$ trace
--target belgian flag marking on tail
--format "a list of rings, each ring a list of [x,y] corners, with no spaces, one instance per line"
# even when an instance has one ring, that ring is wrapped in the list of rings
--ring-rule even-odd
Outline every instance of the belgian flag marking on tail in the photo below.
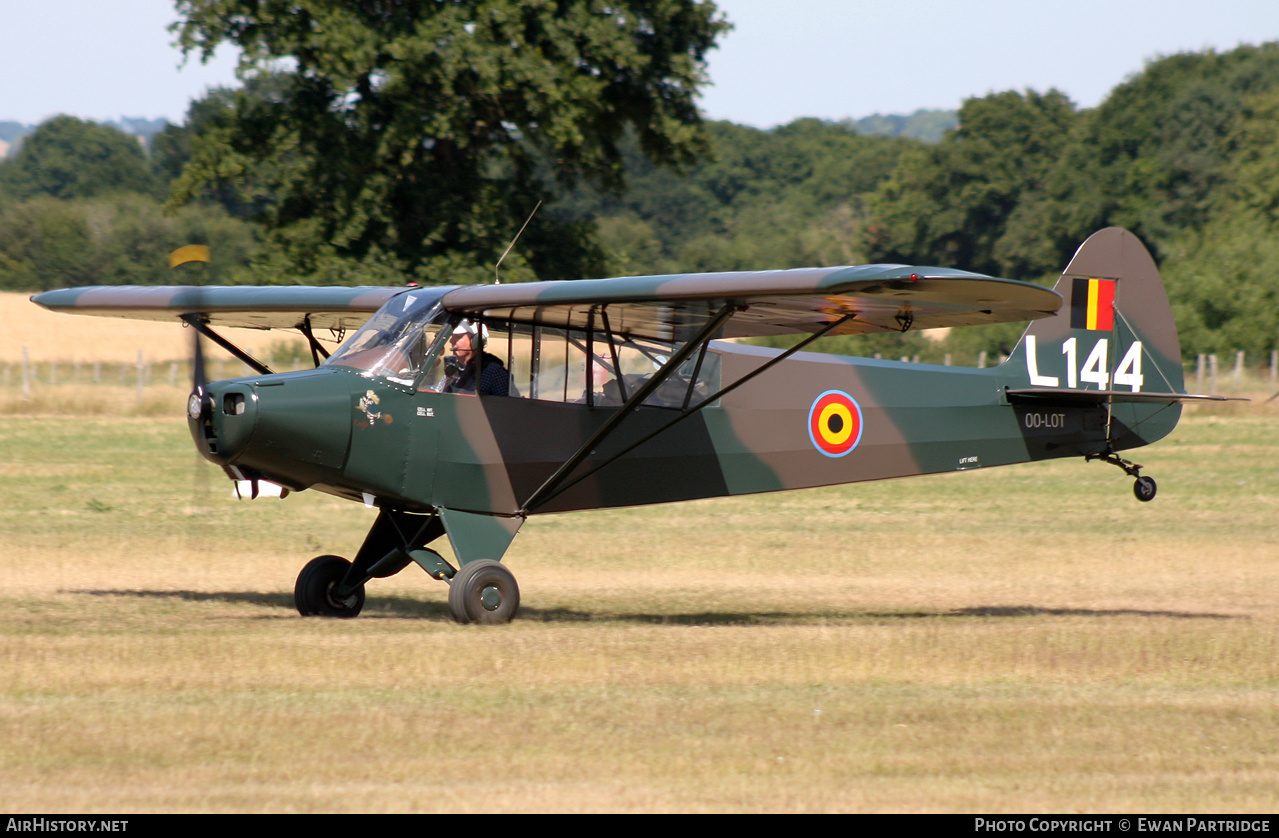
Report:
[[[1070,325],[1072,329],[1079,329],[1109,331],[1114,327],[1114,303],[1116,282],[1112,280],[1075,278],[1072,285],[1071,298],[1071,314]]]

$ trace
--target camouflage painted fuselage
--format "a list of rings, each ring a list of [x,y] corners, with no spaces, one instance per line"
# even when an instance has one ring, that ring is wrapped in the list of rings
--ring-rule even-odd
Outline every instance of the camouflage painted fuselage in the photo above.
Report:
[[[349,369],[333,368],[226,382],[211,386],[212,410],[193,432],[209,459],[296,489],[312,488],[392,508],[424,512],[447,510],[503,516],[656,503],[938,473],[1046,459],[1103,454],[1139,447],[1166,436],[1179,420],[1183,383],[1179,344],[1163,284],[1149,255],[1133,235],[1113,228],[1094,235],[1078,252],[1055,289],[1066,304],[1058,315],[1033,322],[1007,361],[989,369],[945,367],[798,352],[752,378],[779,351],[713,341],[721,387],[747,380],[699,411],[641,405],[628,415],[549,491],[538,491],[618,411],[617,407],[515,397],[475,396],[430,392]]]
[[[977,468],[1138,447],[1167,435],[1181,414],[1179,405],[1011,404],[1004,391],[1026,383],[1017,358],[991,369],[958,368],[799,353],[724,397],[719,404],[689,416],[528,513],[625,506],[828,485]],[[617,408],[500,397],[418,392],[344,370],[324,369],[226,382],[215,391],[223,402],[235,392],[246,396],[244,413],[214,412],[215,459],[297,489],[312,487],[356,500],[370,495],[396,507],[422,511],[444,508],[503,515],[519,514],[525,501]],[[586,473],[630,444],[680,417],[678,410],[640,406],[574,473]],[[822,435],[836,440],[845,428],[814,427],[813,405],[831,390],[848,396],[861,437],[834,456]],[[756,369],[777,351],[717,343],[725,381],[734,381]]]

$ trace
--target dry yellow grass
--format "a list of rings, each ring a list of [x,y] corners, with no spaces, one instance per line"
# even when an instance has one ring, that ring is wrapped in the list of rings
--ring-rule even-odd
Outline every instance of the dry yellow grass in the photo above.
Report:
[[[531,519],[507,557],[523,588],[522,618],[496,630],[450,623],[445,588],[414,569],[370,585],[366,613],[354,622],[303,620],[292,610],[292,580],[311,554],[354,552],[372,518],[369,510],[306,491],[284,501],[232,502],[221,475],[193,459],[183,422],[135,415],[181,416],[185,386],[150,385],[139,407],[132,385],[39,386],[27,402],[10,382],[0,395],[0,783],[7,812],[660,811],[1272,812],[1279,780],[1279,472],[1279,407],[1257,403],[1195,407],[1173,437],[1137,457],[1161,483],[1155,503],[1136,504],[1126,479],[1107,465],[1061,462],[806,492]],[[129,322],[48,314],[10,294],[0,315],[0,361],[29,339],[35,360],[75,361],[74,353],[34,355],[35,333],[49,347],[94,346],[101,357],[131,364],[143,342],[149,359],[186,356],[186,332],[163,324],[139,338]]]
[[[176,324],[98,317],[87,317],[50,312],[30,302],[28,294],[0,292],[0,362],[21,362],[24,346],[31,361],[91,364],[96,361],[106,363],[135,363],[140,350],[146,363],[165,363],[188,358],[191,352],[190,332]],[[289,338],[284,333],[255,330],[228,329],[225,334],[235,343],[255,355],[265,356],[274,342]]]
[[[447,619],[446,588],[413,569],[370,585],[365,614],[355,621],[306,620],[292,611],[292,579],[310,554],[353,551],[372,517],[364,508],[308,492],[281,501],[233,502],[217,473],[195,470],[181,421],[10,415],[0,427],[0,540],[0,781],[7,811],[619,811],[1272,812],[1279,779],[1279,476],[1273,469],[1279,434],[1271,409],[1256,405],[1198,410],[1172,438],[1140,456],[1160,482],[1160,498],[1146,506],[1131,499],[1129,481],[1105,465],[1062,462],[759,497],[531,519],[507,557],[523,588],[522,618],[503,628],[456,626]]]

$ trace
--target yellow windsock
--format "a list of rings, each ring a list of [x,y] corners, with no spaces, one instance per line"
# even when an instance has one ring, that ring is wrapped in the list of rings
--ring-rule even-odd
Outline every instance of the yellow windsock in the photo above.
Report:
[[[210,261],[209,248],[205,245],[187,245],[170,252],[169,259],[170,268],[175,268],[185,263],[197,261],[208,263]]]

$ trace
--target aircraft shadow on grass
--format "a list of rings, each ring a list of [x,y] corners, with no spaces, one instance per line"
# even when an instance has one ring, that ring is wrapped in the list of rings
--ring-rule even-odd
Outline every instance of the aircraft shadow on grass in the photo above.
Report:
[[[522,610],[525,619],[542,622],[626,622],[646,624],[702,626],[711,625],[755,625],[800,624],[820,620],[851,621],[919,620],[961,618],[1025,618],[1045,616],[1073,616],[1103,618],[1131,616],[1157,618],[1222,620],[1249,619],[1248,615],[1164,610],[1122,609],[1051,608],[1027,605],[1011,606],[977,606],[968,608],[906,611],[829,610],[817,612],[783,611],[733,612],[710,612],[675,614],[629,613],[593,613],[563,608]],[[65,593],[96,596],[172,599],[194,602],[241,603],[273,608],[293,609],[294,600],[291,594],[236,591],[135,590],[70,590]],[[451,619],[448,604],[401,597],[382,597],[367,602],[364,615],[369,618],[412,618],[443,621]]]

